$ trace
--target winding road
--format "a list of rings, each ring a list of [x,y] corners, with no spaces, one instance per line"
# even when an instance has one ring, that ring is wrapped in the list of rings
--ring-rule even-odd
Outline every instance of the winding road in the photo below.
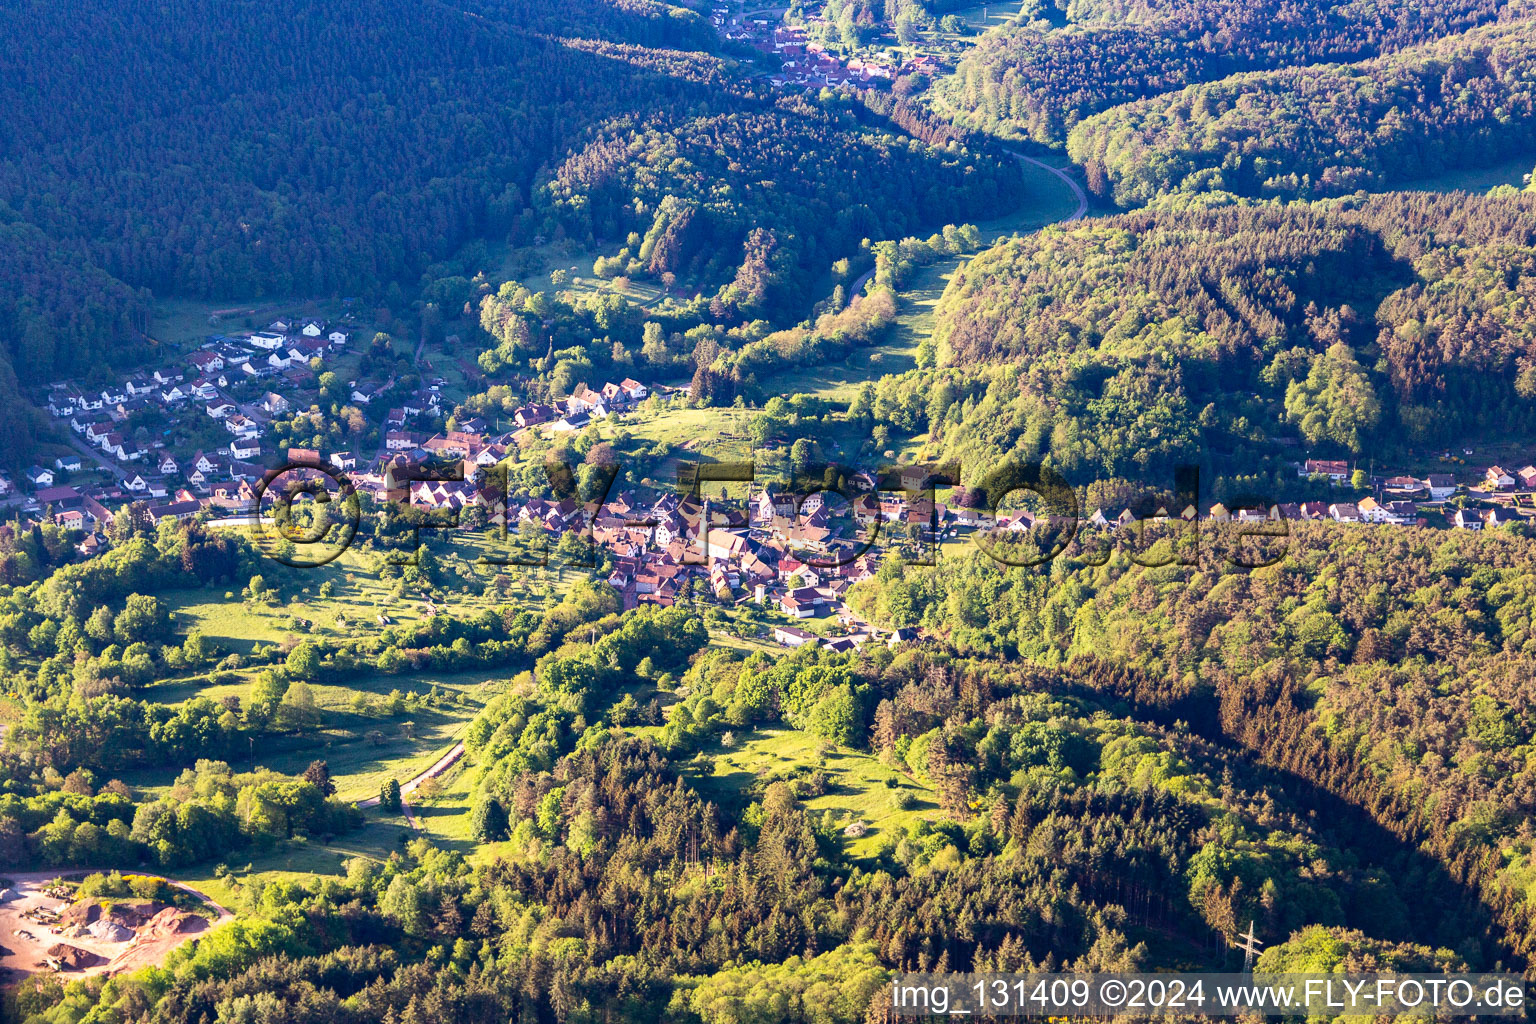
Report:
[[[1070,215],[1062,219],[1061,223],[1068,223],[1078,221],[1084,217],[1088,208],[1088,198],[1082,187],[1069,175],[1062,170],[1038,159],[1013,150],[1007,150],[1010,154],[1022,162],[1028,163],[1045,170],[1057,177],[1071,189],[1078,203],[1076,210]]]

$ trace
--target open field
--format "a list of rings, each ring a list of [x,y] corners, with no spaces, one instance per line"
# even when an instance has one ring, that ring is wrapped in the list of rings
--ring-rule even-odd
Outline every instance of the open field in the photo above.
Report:
[[[858,819],[870,827],[863,837],[846,839],[846,848],[852,856],[866,858],[873,855],[886,835],[938,810],[930,791],[869,754],[838,748],[819,755],[820,739],[798,730],[775,728],[756,731],[729,750],[717,744],[712,750],[711,773],[693,780],[704,797],[736,806],[748,800],[753,783],[808,776],[818,768],[826,773],[830,782],[826,794],[804,798],[803,805],[817,815],[830,810],[844,826]],[[909,803],[905,808],[897,805],[904,799]]]
[[[468,851],[473,847],[470,828],[470,797],[480,769],[462,760],[439,779],[441,790],[438,795],[429,798],[421,796],[419,791],[408,798],[421,831],[438,845]]]
[[[959,266],[977,253],[965,253],[917,269],[900,293],[900,310],[891,333],[882,344],[856,350],[841,362],[781,373],[764,379],[765,386],[776,390],[804,392],[838,402],[849,402],[864,383],[915,368],[918,345],[933,332],[935,306]],[[1033,231],[1068,217],[1077,207],[1071,190],[1049,171],[1026,162],[1022,166],[1028,199],[1015,210],[977,223],[985,249],[1004,238]]]
[[[227,866],[210,862],[171,872],[168,876],[191,885],[226,906],[237,903],[245,891],[276,881],[300,881],[322,876],[345,876],[344,862],[353,856],[382,861],[414,835],[399,815],[382,815],[375,809],[365,812],[367,819],[362,827],[326,843],[297,839],[286,842],[265,853],[243,851],[230,857]]]
[[[221,300],[186,298],[162,298],[155,302],[151,312],[150,336],[175,350],[189,350],[200,344],[206,335],[264,328],[275,317],[289,315],[301,317],[312,316],[336,319],[346,311],[340,302],[295,296],[271,296],[238,300]]]
[[[978,29],[989,29],[1008,22],[1018,15],[1023,6],[1023,0],[1004,0],[1004,2],[977,5],[952,12],[968,25]]]
[[[663,289],[659,282],[647,280],[630,280],[625,288],[617,288],[613,281],[593,276],[593,264],[599,256],[615,256],[622,243],[616,240],[610,247],[589,248],[571,239],[564,239],[535,246],[503,249],[494,259],[490,278],[494,281],[516,280],[532,291],[556,292],[569,291],[579,297],[591,294],[621,294],[636,304],[648,306],[662,298]],[[557,271],[564,271],[567,277],[560,283],[555,283],[551,276]]]
[[[255,644],[277,643],[309,635],[337,637],[367,635],[383,629],[377,618],[382,613],[393,623],[419,622],[429,616],[428,600],[437,609],[454,616],[471,616],[509,601],[540,606],[566,592],[580,577],[579,573],[551,568],[506,567],[477,563],[477,559],[505,556],[501,541],[484,533],[452,531],[446,546],[434,546],[440,584],[429,588],[381,576],[377,566],[384,552],[366,551],[359,542],[329,564],[316,568],[296,568],[268,559],[258,571],[265,585],[276,591],[276,603],[245,606],[237,588],[218,587],[170,592],[163,596],[176,612],[177,628],[184,632],[196,628],[230,650],[247,654]],[[498,574],[509,575],[512,587],[506,600],[487,589]],[[320,589],[328,583],[335,591],[329,596],[321,596]],[[298,618],[313,624],[308,629],[294,621]]]
[[[511,673],[503,668],[456,674],[429,672],[394,676],[366,674],[339,684],[311,684],[319,727],[299,734],[268,736],[248,757],[231,759],[232,767],[241,772],[258,766],[287,773],[300,773],[315,758],[327,761],[340,798],[354,800],[376,797],[385,781],[392,777],[402,782],[422,772],[460,738],[468,723]],[[243,673],[236,683],[200,687],[189,682],[163,684],[148,691],[152,698],[173,704],[200,695],[216,700],[231,696],[246,700],[254,683]],[[150,792],[171,784],[179,770],[159,769],[125,773],[123,781]],[[401,703],[394,714],[389,705],[397,692]]]

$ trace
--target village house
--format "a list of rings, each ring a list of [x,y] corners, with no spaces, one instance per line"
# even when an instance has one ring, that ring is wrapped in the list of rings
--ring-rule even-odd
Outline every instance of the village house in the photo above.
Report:
[[[1338,523],[1358,523],[1362,521],[1362,516],[1359,507],[1352,503],[1337,503],[1328,505],[1328,515]]]
[[[193,367],[198,376],[204,376],[221,371],[225,368],[225,361],[218,353],[204,350],[192,354],[189,358],[189,362]]]
[[[1432,474],[1428,475],[1424,483],[1424,487],[1429,493],[1431,500],[1438,501],[1444,500],[1454,494],[1458,488],[1453,477],[1449,474]]]
[[[825,600],[816,587],[803,587],[785,593],[779,600],[780,608],[785,614],[795,618],[809,618],[815,616]]]
[[[1367,497],[1358,502],[1356,506],[1360,517],[1363,521],[1373,523],[1382,523],[1387,521],[1387,510],[1372,497]]]
[[[157,505],[151,505],[148,509],[148,515],[151,522],[156,524],[165,519],[176,521],[185,521],[194,517],[202,508],[201,502],[194,500]]]
[[[1514,509],[1504,506],[1496,506],[1495,508],[1488,510],[1484,516],[1485,527],[1490,529],[1516,522],[1524,521]]]
[[[1324,476],[1334,483],[1340,483],[1347,479],[1349,475],[1348,463],[1343,460],[1326,460],[1308,459],[1304,464],[1299,475],[1303,477],[1316,476]]]
[[[818,641],[815,635],[797,627],[791,626],[778,626],[773,629],[773,637],[776,642],[786,647],[796,648],[809,644],[815,645]]]
[[[255,422],[242,414],[237,413],[224,419],[225,428],[231,435],[241,438],[253,438],[260,434],[260,428]]]
[[[1485,486],[1491,489],[1501,491],[1514,489],[1515,483],[1515,477],[1497,465],[1488,467],[1484,476]]]
[[[401,431],[391,431],[385,434],[385,449],[390,452],[399,452],[410,451],[420,447],[420,438],[417,434]]]
[[[554,416],[554,410],[547,406],[536,404],[530,404],[518,408],[513,415],[514,422],[520,427],[526,428],[546,422]]]

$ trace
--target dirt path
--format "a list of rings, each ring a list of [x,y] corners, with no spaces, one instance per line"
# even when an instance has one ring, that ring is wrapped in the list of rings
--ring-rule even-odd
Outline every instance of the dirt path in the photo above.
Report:
[[[1076,181],[1062,170],[1033,157],[1028,156],[1013,150],[1007,150],[1014,158],[1045,170],[1057,177],[1071,189],[1078,203],[1076,210],[1069,216],[1062,219],[1059,223],[1068,223],[1080,220],[1085,216],[1088,208],[1088,199],[1086,193]]]
[[[455,764],[465,752],[463,741],[458,741],[430,767],[415,777],[401,785],[402,814],[413,829],[420,830],[420,826],[405,797],[414,792],[424,780],[440,776]],[[356,806],[360,808],[374,807],[380,803],[380,797],[375,796],[357,802]]]

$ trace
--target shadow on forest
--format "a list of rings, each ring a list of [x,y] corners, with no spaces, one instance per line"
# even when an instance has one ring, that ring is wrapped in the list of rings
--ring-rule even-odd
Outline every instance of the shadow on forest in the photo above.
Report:
[[[1380,913],[1384,900],[1373,900],[1357,886],[1352,887],[1353,906],[1346,902],[1344,923],[1375,938],[1447,948],[1462,954],[1473,969],[1492,967],[1495,962],[1517,970],[1523,968],[1525,959],[1510,951],[1499,938],[1503,931],[1492,911],[1470,886],[1457,880],[1440,860],[1396,835],[1364,809],[1295,772],[1260,760],[1260,753],[1235,741],[1220,727],[1214,695],[1188,696],[1161,707],[1109,695],[1084,684],[1062,679],[1060,691],[1100,707],[1118,704],[1129,716],[1170,729],[1178,723],[1201,739],[1241,756],[1265,791],[1279,795],[1289,807],[1307,817],[1321,842],[1386,880],[1400,905],[1404,914]]]

